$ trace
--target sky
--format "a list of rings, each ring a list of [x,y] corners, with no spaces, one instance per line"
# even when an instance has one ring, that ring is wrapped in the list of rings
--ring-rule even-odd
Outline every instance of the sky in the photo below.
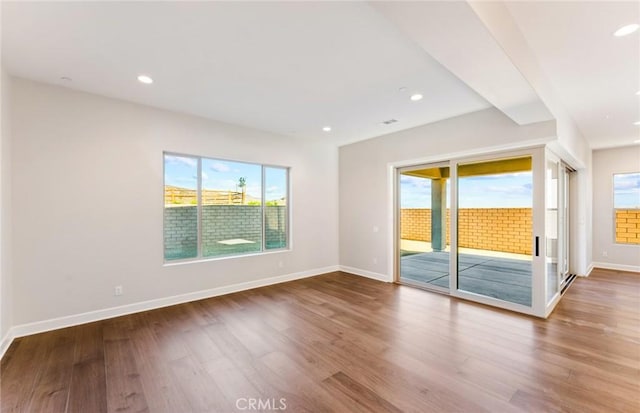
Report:
[[[513,173],[467,177],[459,177],[459,196],[458,203],[460,208],[532,208],[532,176],[531,172]],[[401,196],[401,208],[430,208],[431,198],[431,180],[404,175],[400,178]],[[449,194],[447,200],[447,206],[450,207]]]
[[[203,189],[230,191],[240,191],[238,185],[240,176],[246,179],[246,193],[256,199],[262,199],[261,190],[262,181],[260,165],[238,162],[202,158],[202,185]],[[184,157],[171,155],[165,155],[165,184],[190,189],[197,189],[197,158]],[[267,167],[265,181],[267,201],[280,199],[286,196],[286,168],[271,168]]]
[[[640,173],[630,173],[628,174],[614,174],[613,181],[614,179],[614,208],[640,208]]]
[[[532,172],[521,172],[504,174],[464,177],[459,178],[459,208],[530,208],[532,204]],[[236,191],[239,178],[246,177],[246,193],[257,199],[261,199],[261,165],[202,158],[203,189],[208,189]],[[190,189],[197,189],[197,159],[170,155],[165,155],[165,184]],[[429,208],[431,200],[431,180],[401,175],[401,208]],[[640,208],[640,173],[614,174],[614,208]],[[278,168],[266,168],[266,200],[277,200],[286,196],[286,170]]]

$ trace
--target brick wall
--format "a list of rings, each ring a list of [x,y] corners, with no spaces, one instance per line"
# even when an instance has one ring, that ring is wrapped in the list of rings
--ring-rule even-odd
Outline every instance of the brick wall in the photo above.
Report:
[[[164,213],[164,235],[165,257],[169,259],[192,257],[197,256],[197,209],[194,205],[187,207],[181,207],[165,208]]]
[[[204,256],[222,255],[226,252],[233,253],[260,251],[262,235],[261,222],[261,207],[245,205],[204,205],[202,209],[202,244]],[[193,257],[197,252],[197,206],[175,206],[164,209],[164,225],[165,257],[169,259]],[[266,233],[267,247],[272,248],[284,247],[286,242],[286,206],[268,206],[266,210]],[[254,243],[226,246],[217,242],[231,239],[243,239]]]
[[[532,216],[530,208],[466,208],[459,210],[458,227],[458,242],[460,247],[526,254],[532,254]],[[401,238],[406,239],[431,242],[431,209],[401,209]],[[447,243],[450,243],[450,220],[449,211],[447,211]]]
[[[401,209],[401,239],[424,241],[431,242],[431,210],[422,208],[413,208],[411,209]],[[447,223],[446,227],[447,237],[447,244],[449,244],[450,238],[449,229],[450,215],[450,211],[447,209]]]
[[[640,244],[640,210],[636,209],[617,209],[615,212],[615,238],[617,243]]]

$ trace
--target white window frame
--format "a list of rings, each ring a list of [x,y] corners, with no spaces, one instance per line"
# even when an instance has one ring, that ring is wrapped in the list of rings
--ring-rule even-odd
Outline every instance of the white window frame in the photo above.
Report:
[[[276,253],[291,250],[291,180],[290,178],[291,168],[286,166],[234,160],[224,158],[203,156],[180,153],[176,152],[164,151],[162,155],[163,175],[162,179],[163,183],[162,189],[163,197],[162,205],[163,209],[163,232],[162,253],[164,264],[169,265],[216,260]],[[256,252],[248,252],[217,256],[203,256],[202,245],[202,160],[241,163],[261,167],[261,250]],[[165,160],[167,156],[173,156],[193,159],[197,161],[197,180],[196,193],[197,201],[196,205],[197,211],[197,256],[193,257],[178,259],[166,259],[165,254],[165,234],[164,209],[166,208],[164,198],[164,194],[166,183],[166,177]],[[266,178],[265,170],[268,168],[281,169],[286,173],[286,191],[285,230],[286,242],[284,247],[266,249],[266,188],[265,184]]]

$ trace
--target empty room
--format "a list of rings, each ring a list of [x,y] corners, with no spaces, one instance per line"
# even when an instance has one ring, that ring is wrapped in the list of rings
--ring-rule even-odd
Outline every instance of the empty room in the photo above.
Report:
[[[42,2],[0,1],[1,68],[0,167],[0,412],[474,412],[640,412],[640,7],[636,1],[362,1]]]

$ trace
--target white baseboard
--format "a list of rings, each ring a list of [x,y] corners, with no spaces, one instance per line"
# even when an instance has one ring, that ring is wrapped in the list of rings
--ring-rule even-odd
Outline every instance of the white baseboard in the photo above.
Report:
[[[12,329],[9,329],[5,335],[0,341],[0,361],[13,341],[15,337],[13,336]]]
[[[581,276],[588,277],[590,275],[594,268],[594,263],[592,262],[587,268],[587,270],[585,274]]]
[[[378,281],[387,282],[392,282],[393,280],[387,275],[379,273],[369,271],[347,266],[339,265],[341,271],[373,279]]]
[[[598,268],[616,270],[623,271],[636,272],[640,272],[640,266],[609,263],[601,262],[592,262],[592,268]]]
[[[168,297],[141,302],[62,317],[14,326],[10,329],[0,343],[0,360],[11,343],[15,338],[102,320],[135,313],[203,299],[286,282],[310,277],[340,270],[340,266],[336,265],[252,281],[225,286]]]

